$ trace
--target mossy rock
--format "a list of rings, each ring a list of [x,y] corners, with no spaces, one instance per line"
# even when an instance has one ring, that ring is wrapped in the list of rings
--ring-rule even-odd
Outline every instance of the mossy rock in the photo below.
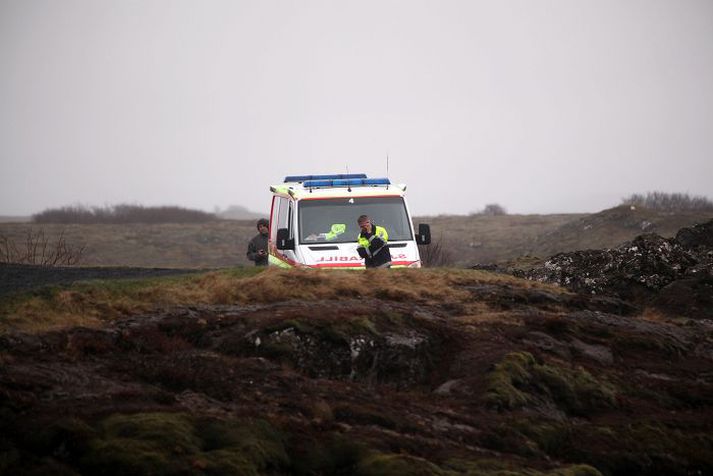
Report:
[[[181,461],[176,459],[171,447],[164,447],[159,444],[146,441],[140,441],[127,438],[114,438],[107,440],[95,440],[91,446],[89,453],[80,462],[83,472],[90,474],[99,474],[111,476],[118,476],[127,474],[160,476],[177,474],[182,466]]]
[[[198,419],[185,414],[171,413],[145,413],[112,416],[99,423],[100,436],[92,440],[86,453],[80,460],[80,466],[83,472],[90,474],[122,475],[126,474],[149,475],[208,474],[223,475],[256,475],[279,470],[289,466],[289,457],[286,451],[282,434],[267,423],[259,420],[249,421]]]
[[[535,420],[510,421],[511,428],[536,443],[541,450],[552,458],[573,462],[590,464],[605,474],[663,474],[674,475],[697,474],[713,474],[713,436],[702,427],[693,431],[689,426],[685,431],[660,424],[651,423],[619,426],[598,426],[587,424],[574,425],[566,423],[546,422]]]
[[[614,407],[616,403],[616,395],[614,387],[610,384],[597,379],[580,366],[572,369],[559,366],[538,363],[532,354],[525,352],[514,352],[506,355],[488,375],[486,391],[484,397],[486,405],[502,410],[516,409],[545,399],[553,401],[557,406],[569,414],[580,415],[600,409]]]
[[[139,441],[158,448],[169,448],[172,453],[181,454],[200,452],[201,440],[194,433],[193,423],[187,415],[172,413],[140,413],[142,414],[118,415],[110,417],[102,422],[102,427],[104,435],[107,440],[120,439]]]
[[[224,421],[208,421],[196,422],[197,434],[202,438],[204,450],[209,451],[223,450],[244,456],[259,469],[282,467],[289,465],[289,457],[285,448],[285,436],[265,421],[257,420],[246,422]],[[239,459],[236,455],[233,460],[237,461]]]
[[[332,321],[328,320],[290,319],[282,321],[264,329],[262,334],[270,334],[285,331],[292,328],[295,333],[311,336],[320,340],[324,340],[336,343],[348,343],[353,336],[358,335],[366,335],[377,336],[379,333],[376,326],[368,317],[362,316],[346,316]]]
[[[517,388],[522,387],[530,381],[532,377],[531,371],[535,363],[534,357],[528,353],[524,352],[522,353],[510,353],[503,359],[487,377],[487,390],[484,398],[487,405],[502,409],[511,409],[521,407],[527,404],[531,400],[526,393]]]
[[[521,419],[507,423],[511,431],[514,431],[521,435],[534,444],[542,453],[550,455],[556,454],[571,443],[578,436],[577,431],[570,424],[551,421],[546,421],[534,419]]]

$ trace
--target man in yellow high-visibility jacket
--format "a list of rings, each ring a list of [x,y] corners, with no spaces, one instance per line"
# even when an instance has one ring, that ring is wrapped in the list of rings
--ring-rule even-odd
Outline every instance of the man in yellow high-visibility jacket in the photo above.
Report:
[[[360,257],[364,259],[366,268],[391,268],[391,257],[388,242],[388,234],[385,228],[374,224],[367,215],[362,215],[358,218],[357,222],[361,230],[358,240],[358,244],[357,251]]]

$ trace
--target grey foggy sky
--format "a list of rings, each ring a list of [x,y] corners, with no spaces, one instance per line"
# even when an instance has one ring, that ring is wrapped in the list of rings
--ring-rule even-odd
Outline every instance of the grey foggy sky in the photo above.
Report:
[[[240,203],[255,211],[269,210],[269,186],[289,174],[360,172],[383,177],[389,153],[391,179],[407,184],[413,214],[468,213],[496,201],[515,213],[596,211],[615,205],[626,194],[656,190],[713,196],[713,0],[384,1],[202,1],[0,0],[0,215],[31,214],[46,208],[80,203],[92,206],[117,203],[172,204],[206,209]]]

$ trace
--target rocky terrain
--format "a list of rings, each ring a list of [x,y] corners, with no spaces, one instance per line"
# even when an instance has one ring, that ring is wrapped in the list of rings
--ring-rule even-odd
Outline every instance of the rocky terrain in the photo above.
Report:
[[[589,249],[602,249],[615,247],[643,233],[654,233],[667,238],[674,237],[681,228],[687,227],[713,219],[713,213],[709,211],[682,210],[674,211],[659,210],[625,205],[615,207],[572,219],[560,225],[549,229],[535,237],[524,251],[529,254],[546,257],[558,253]]]
[[[557,284],[577,292],[618,297],[640,305],[657,309],[669,315],[699,319],[713,319],[713,220],[705,223],[681,229],[674,238],[668,239],[652,233],[642,235],[613,249],[578,251],[558,254],[547,259],[542,265],[523,270],[510,270],[513,274],[530,279]]]
[[[713,465],[713,324],[709,319],[683,319],[679,314],[645,313],[639,301],[591,292],[576,293],[549,284],[476,270],[375,270],[362,273],[270,270],[246,276],[209,273],[142,288],[137,283],[108,298],[102,285],[60,286],[6,300],[0,318],[16,324],[0,334],[0,474],[301,475],[541,475],[712,474]],[[25,331],[19,324],[53,312],[62,320],[81,313],[97,316],[90,326],[63,326]],[[696,229],[676,238],[688,257],[700,242]],[[156,304],[148,312],[134,312],[127,302],[144,299]],[[659,280],[660,290],[677,281]],[[681,276],[702,264],[691,262]]]

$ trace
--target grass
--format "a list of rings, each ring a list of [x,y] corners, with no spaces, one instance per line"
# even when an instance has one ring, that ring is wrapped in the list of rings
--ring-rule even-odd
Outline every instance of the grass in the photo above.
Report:
[[[684,212],[672,213],[639,209],[633,211],[624,206],[593,214],[510,215],[496,216],[460,216],[414,217],[414,224],[430,223],[434,240],[439,241],[450,256],[454,266],[468,266],[478,263],[504,262],[528,254],[543,258],[558,252],[580,249],[613,247],[642,233],[641,223],[648,222],[652,224],[652,230],[664,236],[672,236],[682,227],[709,220],[713,217],[712,212]],[[51,243],[63,232],[69,246],[87,245],[80,265],[91,266],[119,266],[201,268],[251,265],[245,255],[248,241],[256,234],[255,220],[222,220],[203,224],[45,225],[26,223],[0,223],[0,236],[5,236],[19,243],[24,243],[28,230],[36,231],[43,230]]]
[[[235,305],[255,303],[272,303],[293,300],[337,300],[353,298],[374,298],[400,302],[443,303],[467,303],[473,299],[465,287],[485,283],[497,283],[528,288],[544,286],[551,290],[564,291],[538,283],[482,271],[450,269],[426,269],[370,270],[364,272],[261,268],[250,267],[225,270],[185,276],[155,278],[136,280],[99,280],[80,283],[67,287],[53,287],[0,300],[0,332],[15,330],[37,332],[74,326],[96,327],[123,317],[181,305]]]
[[[253,265],[246,258],[247,243],[257,232],[254,220],[221,220],[202,224],[74,224],[70,225],[19,223],[0,223],[0,236],[5,236],[21,246],[25,243],[28,231],[43,231],[50,242],[55,242],[58,236],[63,233],[67,243],[73,246],[86,245],[80,266],[93,266],[165,267],[172,268],[209,268],[244,265]]]

